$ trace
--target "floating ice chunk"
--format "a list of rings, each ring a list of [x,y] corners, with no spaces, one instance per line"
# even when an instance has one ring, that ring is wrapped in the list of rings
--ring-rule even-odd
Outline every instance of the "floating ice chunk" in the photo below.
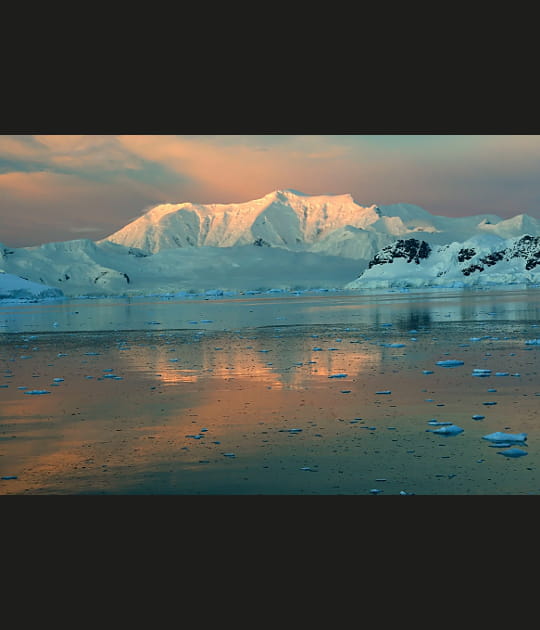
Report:
[[[540,345],[540,339],[532,339],[525,341],[525,344],[528,345]]]
[[[383,492],[383,490],[374,488],[369,490],[370,493],[376,495],[382,492]]]
[[[236,457],[236,454],[231,452],[229,453],[223,453],[224,456],[227,457],[233,458]]]
[[[495,442],[522,442],[526,441],[527,437],[527,433],[516,433],[516,434],[501,432],[495,432],[481,437],[483,439]]]
[[[454,367],[465,364],[464,363],[464,361],[453,359],[449,359],[447,360],[437,361],[436,364],[443,367]]]
[[[190,435],[186,435],[186,437],[194,439],[200,439],[205,436],[199,434],[188,434]]]
[[[521,457],[527,455],[527,451],[517,448],[510,448],[510,449],[503,451],[498,451],[497,454],[500,454],[506,457],[515,458]]]
[[[58,358],[63,357],[65,357],[69,355],[65,353],[58,353],[57,356]]]
[[[18,478],[17,476],[11,475],[1,476],[2,481],[3,480],[14,480]]]
[[[485,416],[476,414],[472,416],[473,421],[474,420],[481,420],[485,418]]]
[[[57,378],[53,378],[53,382],[57,383],[60,382],[62,382],[66,379],[59,377],[55,377]]]
[[[101,354],[98,352],[85,352],[87,353],[83,353],[87,356],[96,356]]]
[[[351,393],[351,390],[341,390],[340,394],[341,393],[346,394]]]
[[[472,376],[479,377],[487,377],[491,375],[491,370],[489,369],[474,368],[472,374]]]
[[[306,466],[302,467],[299,469],[302,471],[317,472],[317,471],[310,467]]]
[[[487,402],[483,402],[482,404],[488,406],[496,405],[497,403],[494,401],[485,401]]]
[[[331,375],[327,378],[345,378],[349,375],[345,373],[336,373]]]
[[[391,394],[391,391],[389,390],[384,390],[375,392],[377,394],[386,395]]]
[[[431,370],[423,370],[423,374],[428,375],[428,374],[432,374],[435,373]]]
[[[23,392],[25,393],[23,394],[38,395],[49,394],[52,392],[45,390],[28,390]]]
[[[519,373],[515,373],[510,376],[516,377],[520,377],[521,375]]]
[[[322,348],[318,347],[314,347],[313,346],[312,351],[322,351]]]
[[[451,425],[454,423],[447,421],[437,421],[436,419],[432,419],[428,421],[428,424],[432,426],[440,426]]]
[[[453,424],[449,424],[451,425],[441,427],[437,429],[427,429],[427,431],[443,435],[456,435],[462,433],[465,429]]]
[[[205,319],[201,319],[200,322],[203,323],[212,323],[213,321],[214,320]]]
[[[507,372],[497,372],[496,371],[495,376],[507,376],[510,374]]]
[[[146,323],[149,325],[156,325],[162,323],[158,321],[147,321]]]
[[[470,340],[468,341],[471,341],[476,342],[481,340],[481,337],[472,337],[468,339]]]
[[[492,393],[497,392],[497,389],[493,388],[491,388],[487,389],[488,394],[489,393]]]
[[[379,345],[386,347],[395,348],[399,348],[404,347],[407,345],[403,343],[382,343]]]

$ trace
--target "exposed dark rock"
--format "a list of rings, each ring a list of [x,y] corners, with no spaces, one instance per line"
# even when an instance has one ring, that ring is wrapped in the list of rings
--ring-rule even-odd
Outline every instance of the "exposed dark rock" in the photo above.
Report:
[[[469,260],[476,255],[476,253],[474,249],[470,248],[462,248],[458,253],[458,254],[457,258],[460,263],[464,262],[467,260]]]
[[[427,259],[432,249],[427,242],[414,239],[401,239],[392,244],[382,249],[368,264],[368,269],[376,265],[381,264],[393,263],[394,259],[399,258],[405,258],[408,264],[413,261],[418,265],[421,259]]]
[[[263,247],[262,246],[270,247],[271,245],[263,239],[261,238],[257,238],[253,243],[254,247],[255,246]]]

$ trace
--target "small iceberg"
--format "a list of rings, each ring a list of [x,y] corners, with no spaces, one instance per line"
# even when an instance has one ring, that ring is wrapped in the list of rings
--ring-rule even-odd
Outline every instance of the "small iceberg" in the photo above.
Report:
[[[525,442],[527,438],[527,433],[516,433],[516,434],[501,432],[495,432],[481,437],[483,439],[495,442],[509,442],[513,443],[520,442]]]
[[[345,373],[337,373],[329,376],[328,378],[345,378],[349,375]]]
[[[375,392],[376,394],[383,395],[387,395],[391,394],[391,391],[389,390],[381,390],[383,391],[379,391]]]
[[[472,376],[479,377],[487,377],[491,375],[491,370],[489,369],[484,369],[474,368],[472,374]]]
[[[477,414],[476,414],[472,416],[473,421],[474,420],[482,420],[486,417],[485,416]]]
[[[448,426],[443,426],[437,429],[427,429],[427,431],[437,434],[450,436],[455,435],[462,433],[464,429],[458,426],[453,424],[449,424]]]
[[[503,456],[511,458],[516,458],[524,456],[528,454],[527,451],[517,448],[511,448],[504,451],[498,451],[497,454],[503,455]]]
[[[464,364],[464,361],[453,359],[449,359],[447,360],[438,361],[437,360],[436,365],[443,367],[454,367],[459,366]]]
[[[28,390],[23,392],[25,394],[34,395],[38,395],[49,394],[52,392],[45,390]]]

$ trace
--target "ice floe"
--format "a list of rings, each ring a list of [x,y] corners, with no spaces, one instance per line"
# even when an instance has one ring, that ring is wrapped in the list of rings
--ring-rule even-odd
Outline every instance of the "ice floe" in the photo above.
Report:
[[[464,364],[464,361],[460,360],[453,359],[449,359],[447,360],[443,360],[435,362],[438,366],[445,367],[454,367],[459,366]]]
[[[486,369],[474,368],[472,374],[472,376],[479,377],[487,377],[491,375],[491,371],[490,369]]]
[[[457,435],[463,432],[465,430],[459,426],[452,424],[447,425],[449,426],[442,426],[437,429],[429,429],[425,430],[436,434],[452,436],[450,435]]]
[[[481,437],[483,439],[495,442],[522,442],[526,441],[527,437],[527,433],[515,433],[515,434],[503,432],[495,432]]]
[[[528,454],[527,451],[517,448],[511,448],[504,451],[498,451],[497,454],[503,455],[503,456],[511,458],[516,458],[524,456]]]

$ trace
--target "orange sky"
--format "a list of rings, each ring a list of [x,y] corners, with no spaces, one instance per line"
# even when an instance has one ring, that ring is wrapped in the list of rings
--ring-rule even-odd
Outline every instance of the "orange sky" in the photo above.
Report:
[[[267,135],[0,135],[0,242],[15,247],[79,238],[102,238],[121,228],[154,204],[166,202],[224,203],[246,201],[260,197],[278,188],[292,188],[305,193],[351,193],[359,204],[415,203],[433,213],[451,216],[492,213],[505,217],[523,212],[540,218],[540,136],[370,135]]]

